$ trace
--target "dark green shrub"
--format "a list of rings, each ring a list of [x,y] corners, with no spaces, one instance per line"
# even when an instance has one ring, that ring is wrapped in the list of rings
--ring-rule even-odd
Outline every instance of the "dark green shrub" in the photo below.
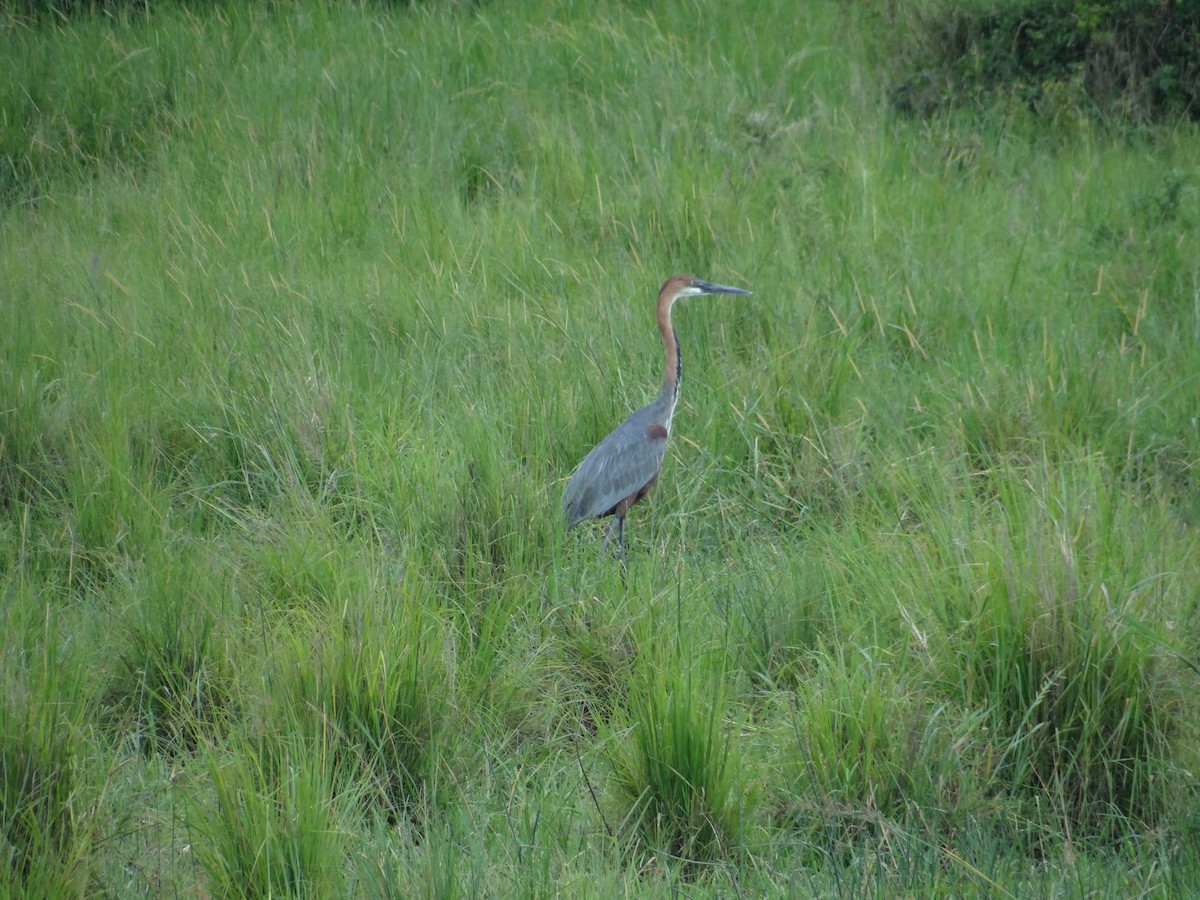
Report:
[[[912,40],[900,49],[902,72],[892,85],[892,100],[899,109],[924,116],[946,107],[981,103],[998,94],[1009,93],[1053,113],[1064,91],[1109,116],[1125,121],[1140,122],[1179,115],[1200,119],[1200,5],[1180,0],[1026,0],[1013,3],[940,4],[915,26]]]

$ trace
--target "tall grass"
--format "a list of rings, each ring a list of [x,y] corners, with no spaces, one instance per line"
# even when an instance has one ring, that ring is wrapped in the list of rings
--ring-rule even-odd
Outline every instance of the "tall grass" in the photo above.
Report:
[[[883,56],[917,16],[860,4],[689,4],[667,0],[647,6],[326,3],[78,5],[67,18],[4,18],[0,84],[0,574],[4,627],[4,764],[37,777],[3,779],[7,891],[115,894],[854,894],[1195,894],[1197,553],[1198,212],[1195,126],[1119,135],[1068,109],[1048,120],[1015,103],[901,119],[889,109]],[[754,297],[689,301],[675,317],[685,374],[670,452],[652,495],[630,512],[627,573],[599,552],[599,526],[562,531],[558,501],[572,466],[630,410],[657,392],[662,367],[652,294],[676,270],[749,286]]]
[[[211,758],[210,769],[216,808],[198,808],[193,833],[199,840],[198,857],[214,891],[223,895],[254,897],[285,896],[321,896],[339,892],[344,881],[342,855],[349,826],[333,796],[326,756],[317,748],[284,737],[265,736],[236,746],[230,759]]]
[[[987,764],[1006,788],[1046,802],[1077,831],[1096,829],[1109,836],[1126,832],[1130,821],[1155,821],[1165,800],[1157,774],[1170,765],[1172,743],[1180,737],[1180,685],[1168,675],[1161,658],[1170,636],[1150,618],[1166,597],[1168,586],[1151,565],[1161,537],[1141,529],[1139,512],[1117,503],[1099,487],[1104,471],[1085,462],[1064,472],[1048,466],[1034,491],[1003,476],[997,500],[1007,514],[999,527],[984,525],[981,546],[971,553],[973,610],[955,609],[949,635],[955,649],[947,655],[946,681],[963,702],[987,710],[994,731]]]
[[[86,688],[78,670],[65,659],[52,616],[40,624],[23,620],[15,591],[6,591],[9,602],[4,620],[5,636],[0,664],[0,786],[0,885],[7,896],[44,896],[48,892],[81,892],[87,883],[89,850],[100,829],[95,817],[97,794],[88,766],[85,747],[90,718]]]
[[[128,612],[105,617],[105,632],[115,638],[110,645],[116,656],[102,700],[110,711],[109,727],[117,734],[129,735],[148,752],[161,751],[171,755],[196,751],[203,742],[225,732],[234,703],[233,674],[220,641],[224,633],[221,618],[235,612],[235,606],[223,593],[231,583],[222,563],[202,548],[185,545],[168,548],[162,556],[155,553],[138,580],[121,586],[128,594]]]
[[[391,822],[425,804],[436,804],[438,753],[449,698],[434,624],[424,622],[420,612],[398,597],[399,610],[351,614],[326,634],[297,646],[293,693],[288,706],[312,720],[304,727],[314,740],[324,744],[343,788],[350,786]]]
[[[726,711],[718,680],[702,670],[679,671],[678,660],[645,662],[647,669],[634,689],[630,707],[628,746],[615,754],[617,783],[626,805],[621,819],[635,829],[635,839],[652,852],[664,853],[668,859],[697,863],[733,860],[743,851],[743,823],[751,814],[753,786],[745,776],[725,717]]]
[[[889,835],[920,821],[926,834],[949,833],[978,808],[971,794],[979,789],[972,781],[962,750],[974,736],[978,721],[956,714],[948,704],[890,674],[882,661],[852,660],[833,654],[823,660],[812,687],[802,693],[793,720],[793,732],[780,754],[787,791],[779,814],[816,846],[835,847],[843,841],[852,846],[865,839],[886,841]]]

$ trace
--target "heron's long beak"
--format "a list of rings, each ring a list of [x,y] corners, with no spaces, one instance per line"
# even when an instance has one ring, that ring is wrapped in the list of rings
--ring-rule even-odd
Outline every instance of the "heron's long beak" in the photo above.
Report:
[[[749,295],[753,293],[751,291],[740,288],[712,283],[697,279],[693,285],[704,293],[702,294],[718,294]]]

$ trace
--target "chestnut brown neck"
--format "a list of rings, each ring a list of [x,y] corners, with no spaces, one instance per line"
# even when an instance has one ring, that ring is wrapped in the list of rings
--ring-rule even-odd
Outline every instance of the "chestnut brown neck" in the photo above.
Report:
[[[672,306],[678,295],[678,287],[668,281],[660,293],[657,305],[657,323],[663,338],[665,354],[665,363],[663,392],[671,396],[673,405],[678,397],[682,372],[682,360],[677,340],[672,326],[671,313]]]

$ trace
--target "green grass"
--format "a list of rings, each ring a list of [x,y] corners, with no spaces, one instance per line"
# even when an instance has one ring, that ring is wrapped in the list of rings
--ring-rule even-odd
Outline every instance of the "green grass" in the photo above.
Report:
[[[719,688],[706,685],[707,680],[720,685],[720,673],[706,672],[703,667],[691,668],[675,654],[666,654],[666,658],[644,664],[651,670],[636,679],[628,722],[623,724],[629,746],[613,751],[613,766],[624,812],[622,824],[634,832],[633,841],[669,858],[699,864],[735,859],[743,849],[742,823],[753,810],[753,792],[734,748],[732,734],[725,724],[725,704]]]
[[[214,757],[210,762],[212,798],[195,797],[190,829],[198,843],[197,856],[213,892],[223,896],[326,896],[338,892],[342,882],[344,845],[349,836],[348,812],[335,801],[328,757],[312,746],[284,737],[264,735],[232,745],[228,761]]]
[[[0,492],[2,855],[4,895],[690,895],[1189,896],[1200,890],[1197,725],[1200,425],[1200,148],[1194,125],[1118,134],[1073,107],[1043,119],[1016,101],[916,122],[888,108],[891,26],[868,4],[337,4],[117,6],[42,22],[0,21]],[[600,528],[563,532],[558,499],[574,465],[628,410],[657,392],[662,350],[650,311],[657,285],[678,270],[754,289],[753,298],[691,300],[675,314],[686,376],[671,449],[654,493],[631,513],[628,573],[599,550]]]

